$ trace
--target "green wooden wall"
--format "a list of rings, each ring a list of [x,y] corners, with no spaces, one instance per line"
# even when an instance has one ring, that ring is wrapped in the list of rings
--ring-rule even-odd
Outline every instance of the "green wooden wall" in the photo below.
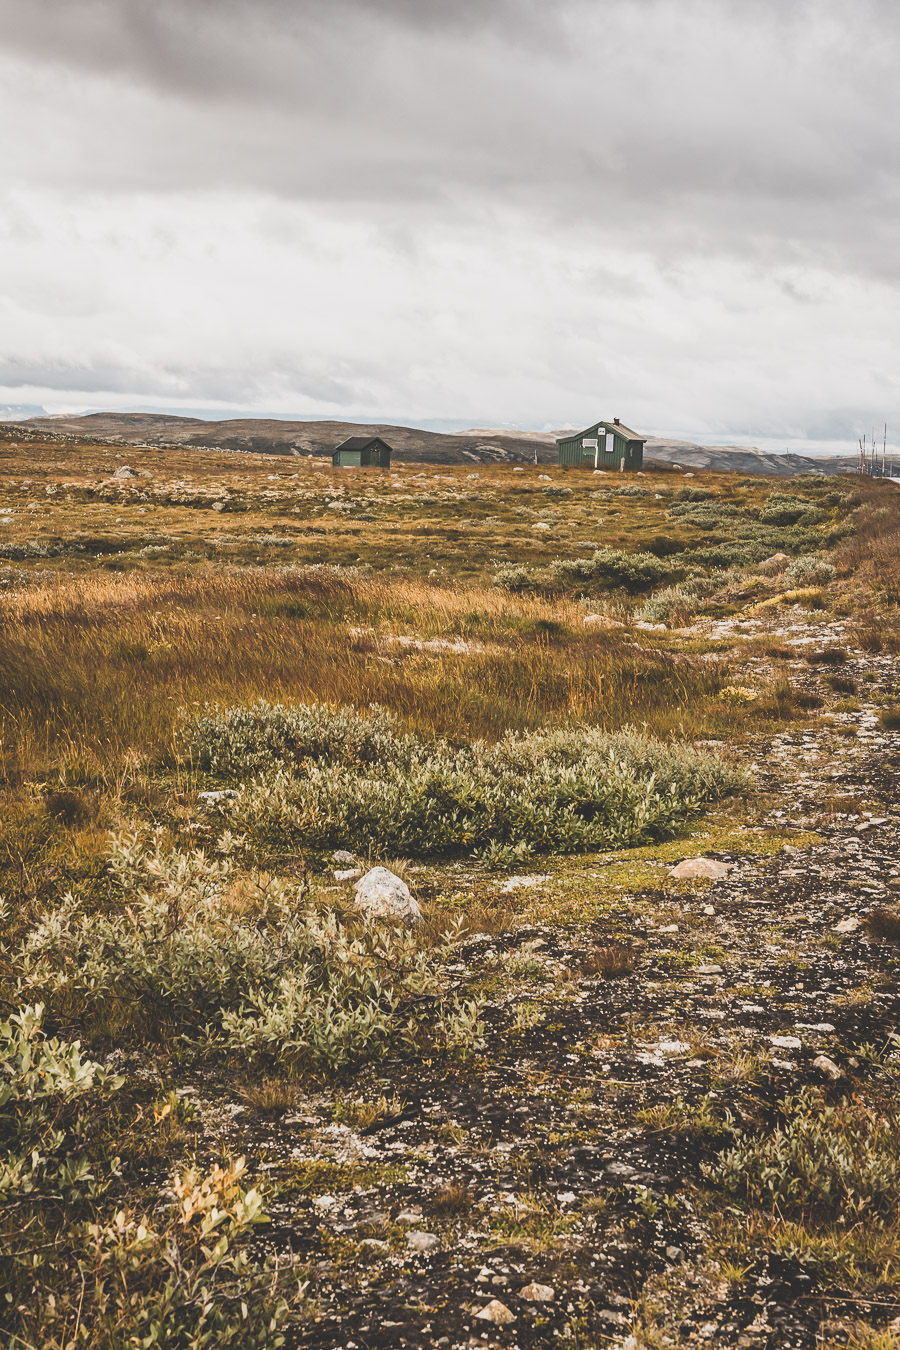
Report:
[[[643,445],[641,441],[628,439],[619,432],[613,424],[599,422],[591,427],[557,441],[558,464],[571,467],[602,468],[631,471],[641,470],[643,459]],[[596,451],[592,444],[585,446],[584,441],[598,440],[599,446]],[[611,451],[605,447],[612,445]]]

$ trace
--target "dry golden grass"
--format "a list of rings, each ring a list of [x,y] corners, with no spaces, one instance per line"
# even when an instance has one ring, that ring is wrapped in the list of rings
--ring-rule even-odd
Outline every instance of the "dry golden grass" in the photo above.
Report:
[[[712,710],[721,676],[709,663],[645,649],[608,633],[585,630],[577,604],[508,595],[499,589],[474,585],[450,587],[406,579],[349,577],[314,571],[274,572],[261,569],[254,572],[117,576],[99,573],[8,595],[0,617],[2,771],[7,779],[62,770],[70,780],[129,781],[140,761],[169,753],[182,709],[208,702],[260,699],[356,705],[383,704],[419,732],[489,736],[554,721],[584,719],[610,727],[642,721],[662,732],[673,730],[689,711],[693,723]]]

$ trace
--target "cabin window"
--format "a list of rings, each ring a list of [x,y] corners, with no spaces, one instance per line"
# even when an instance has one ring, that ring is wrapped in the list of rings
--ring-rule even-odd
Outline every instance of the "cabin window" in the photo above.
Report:
[[[598,443],[597,438],[584,437],[582,441],[583,448],[593,450],[597,449]]]
[[[614,452],[615,444],[615,434],[607,431],[605,439],[605,452],[611,454]]]

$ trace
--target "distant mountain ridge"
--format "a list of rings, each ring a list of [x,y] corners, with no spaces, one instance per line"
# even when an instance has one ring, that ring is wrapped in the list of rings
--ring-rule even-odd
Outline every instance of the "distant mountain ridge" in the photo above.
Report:
[[[440,464],[491,463],[556,463],[556,433],[475,427],[458,433],[445,433],[380,423],[363,424],[338,421],[292,421],[246,418],[212,421],[166,414],[100,412],[81,416],[39,416],[14,425],[50,434],[137,446],[192,448],[301,456],[329,456],[336,445],[351,435],[380,435],[392,445],[396,460]],[[703,445],[686,441],[649,436],[645,448],[645,460],[660,465],[677,465],[687,470],[728,471],[777,476],[811,473],[853,473],[857,464],[854,456],[815,457],[765,452],[751,446]]]

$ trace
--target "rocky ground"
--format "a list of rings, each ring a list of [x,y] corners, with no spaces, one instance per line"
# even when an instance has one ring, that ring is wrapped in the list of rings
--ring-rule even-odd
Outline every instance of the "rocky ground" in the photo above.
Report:
[[[880,730],[872,697],[897,696],[898,658],[851,649],[844,620],[808,626],[801,615],[795,621],[718,622],[715,634],[741,645],[748,681],[765,656],[759,638],[782,645],[792,678],[814,697],[834,668],[864,691],[847,708],[742,748],[755,779],[746,847],[708,851],[718,877],[679,883],[660,865],[658,886],[639,885],[597,905],[603,859],[581,860],[573,882],[583,886],[590,922],[513,925],[468,939],[451,976],[486,1000],[477,1057],[452,1072],[397,1060],[338,1093],[313,1092],[287,1106],[187,1082],[178,1090],[209,1138],[248,1159],[281,1188],[259,1246],[280,1262],[296,1262],[308,1283],[305,1317],[288,1335],[298,1346],[372,1350],[376,1347],[718,1345],[786,1350],[845,1343],[859,1326],[884,1327],[900,1317],[900,1294],[888,1282],[847,1280],[810,1255],[740,1236],[742,1211],[708,1174],[718,1154],[744,1125],[758,1132],[776,1102],[811,1085],[832,1100],[878,1100],[896,1088],[898,1063],[898,948],[871,936],[865,917],[900,896],[899,734]],[[554,888],[550,875],[522,879],[520,893]],[[827,661],[803,660],[803,652],[833,651]]]

